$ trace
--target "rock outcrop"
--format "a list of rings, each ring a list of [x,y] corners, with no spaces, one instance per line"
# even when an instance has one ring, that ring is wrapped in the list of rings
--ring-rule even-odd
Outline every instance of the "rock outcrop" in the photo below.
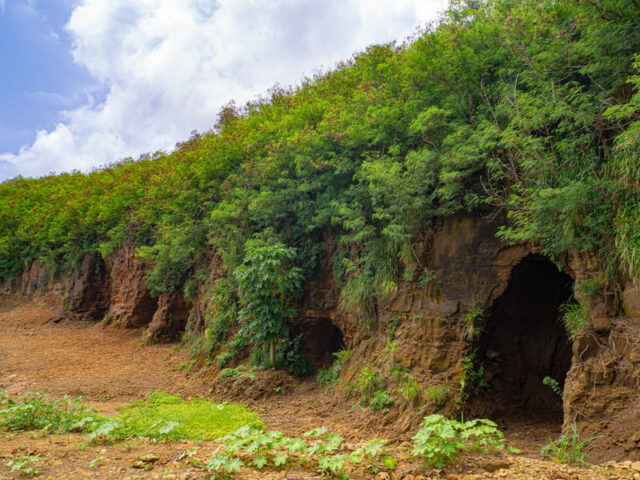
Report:
[[[50,275],[42,262],[38,260],[31,264],[29,268],[23,272],[21,276],[16,280],[17,282],[16,290],[22,295],[28,297],[46,289],[50,281]]]
[[[110,285],[111,295],[111,302],[105,320],[105,324],[121,327],[143,327],[149,324],[152,320],[158,304],[157,299],[152,297],[146,285],[146,275],[147,267],[135,256],[135,248],[132,242],[126,240],[122,247],[116,249],[112,256],[107,262],[111,277]]]
[[[143,342],[148,343],[177,340],[185,329],[190,313],[190,306],[184,299],[182,294],[174,292],[172,293],[163,293],[158,298],[158,306],[154,314],[151,322],[148,326],[143,336]]]
[[[63,303],[65,314],[71,314],[83,320],[97,321],[102,320],[111,303],[110,273],[101,258],[95,255],[86,254],[83,258],[72,275],[65,277],[64,286]]]

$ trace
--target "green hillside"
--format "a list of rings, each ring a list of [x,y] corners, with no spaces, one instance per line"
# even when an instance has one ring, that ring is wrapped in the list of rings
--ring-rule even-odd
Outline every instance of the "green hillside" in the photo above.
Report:
[[[640,3],[636,0],[487,0],[455,1],[441,19],[402,45],[373,46],[324,75],[306,79],[301,85],[287,89],[275,88],[259,101],[223,108],[212,131],[194,135],[171,153],[160,152],[120,162],[87,174],[77,172],[35,179],[16,178],[0,185],[0,280],[12,279],[38,258],[54,272],[68,270],[86,253],[107,256],[127,238],[135,242],[139,257],[154,267],[147,281],[153,294],[193,288],[199,263],[208,249],[216,249],[223,259],[230,283],[244,255],[245,243],[254,237],[295,248],[295,263],[307,277],[315,268],[323,233],[329,231],[345,252],[335,267],[348,303],[362,305],[394,290],[399,278],[418,280],[430,274],[415,254],[428,242],[435,218],[462,212],[508,212],[511,226],[500,231],[507,241],[533,241],[543,246],[545,254],[557,260],[567,251],[594,251],[604,260],[612,284],[640,277]]]

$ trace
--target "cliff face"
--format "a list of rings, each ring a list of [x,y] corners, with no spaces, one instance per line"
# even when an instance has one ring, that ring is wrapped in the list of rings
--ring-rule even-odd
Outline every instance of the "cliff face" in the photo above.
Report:
[[[422,287],[415,283],[402,282],[392,298],[377,304],[377,323],[372,331],[360,324],[354,315],[340,308],[338,290],[331,268],[331,248],[327,247],[316,276],[309,283],[305,306],[299,319],[308,328],[311,348],[336,349],[329,340],[332,328],[338,328],[355,364],[384,370],[389,363],[400,365],[424,386],[444,386],[450,391],[443,410],[453,411],[464,401],[466,414],[494,418],[508,424],[512,421],[551,420],[570,434],[574,420],[582,436],[600,436],[590,447],[593,455],[640,459],[640,292],[630,284],[621,295],[626,316],[615,317],[614,298],[605,285],[590,299],[574,286],[605,277],[597,257],[576,253],[568,256],[559,268],[531,245],[506,246],[494,235],[503,221],[465,216],[443,220],[437,227],[430,249],[424,256],[425,266],[435,272],[435,279]],[[588,320],[571,341],[561,318],[562,305],[579,303],[585,307]],[[562,398],[542,382],[546,376],[556,380],[563,391]],[[383,419],[385,423],[398,422],[400,430],[408,428],[409,420],[400,415]],[[344,373],[346,385],[357,382],[356,368]],[[391,324],[399,325],[394,332],[395,348],[389,349]],[[325,336],[316,333],[317,325],[324,325]]]
[[[629,284],[621,296],[626,316],[614,316],[613,298],[606,288],[589,298],[573,286],[603,277],[598,259],[582,254],[568,255],[560,269],[541,254],[536,247],[528,245],[506,246],[494,235],[504,220],[462,216],[440,220],[428,250],[421,256],[425,267],[435,272],[434,279],[422,286],[415,282],[401,282],[392,297],[377,302],[373,324],[366,327],[356,315],[340,306],[340,291],[332,270],[337,248],[327,239],[316,273],[309,280],[291,334],[302,337],[302,350],[317,365],[328,365],[333,359],[332,354],[344,346],[352,351],[351,368],[343,369],[342,388],[357,383],[358,367],[371,367],[381,371],[401,367],[423,386],[447,389],[444,402],[430,402],[433,410],[455,411],[462,403],[468,415],[481,415],[507,422],[513,419],[551,419],[569,432],[575,422],[582,436],[602,436],[593,443],[595,453],[606,446],[608,456],[640,458],[640,292]],[[35,263],[19,279],[3,288],[28,296],[47,288],[61,297],[62,316],[73,315],[121,327],[146,327],[146,341],[176,340],[185,328],[195,332],[203,328],[203,310],[210,310],[208,291],[223,270],[219,257],[211,258],[207,285],[202,285],[192,303],[177,294],[165,294],[153,299],[145,285],[146,267],[135,256],[134,245],[126,244],[104,263],[92,256],[85,257],[74,274],[51,280],[41,264]],[[571,341],[560,318],[560,306],[579,302],[588,309],[589,319]],[[397,429],[407,429],[417,416],[411,409],[385,416],[384,422],[397,422]],[[545,376],[554,379],[563,391],[563,399],[542,383]]]
[[[43,264],[39,261],[35,262],[17,278],[3,285],[2,293],[6,295],[17,294],[24,297],[28,297],[45,292],[49,293],[60,303],[52,320],[59,321],[70,315],[82,320],[101,320],[111,304],[110,274],[108,266],[100,259],[92,255],[85,255],[76,267],[73,273],[52,278]]]
[[[122,327],[143,327],[150,323],[157,308],[158,300],[151,297],[145,282],[146,267],[135,255],[135,246],[127,240],[122,247],[117,249],[107,263],[110,274],[110,280],[111,302],[104,323]]]
[[[610,328],[605,331],[596,331],[591,324],[577,336],[573,344],[573,357],[572,366],[567,376],[564,393],[564,430],[571,431],[574,420],[583,436],[596,437],[592,445],[602,450],[613,450],[620,457],[640,458],[640,325],[637,318],[621,317],[612,320]]]

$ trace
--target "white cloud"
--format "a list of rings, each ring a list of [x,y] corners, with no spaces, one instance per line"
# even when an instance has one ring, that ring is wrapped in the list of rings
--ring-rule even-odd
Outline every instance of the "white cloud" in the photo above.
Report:
[[[320,68],[327,68],[370,44],[402,39],[413,32],[415,27],[433,18],[445,6],[443,0],[217,0],[85,0],[73,10],[67,29],[74,40],[73,59],[88,69],[108,94],[98,102],[89,95],[85,105],[62,113],[63,122],[50,131],[38,131],[34,144],[23,146],[17,154],[0,154],[0,176],[12,163],[23,176],[39,176],[53,171],[84,170],[145,152],[172,148],[176,142],[186,139],[192,130],[205,131],[212,127],[219,108],[233,98],[243,104],[276,83],[293,84]]]

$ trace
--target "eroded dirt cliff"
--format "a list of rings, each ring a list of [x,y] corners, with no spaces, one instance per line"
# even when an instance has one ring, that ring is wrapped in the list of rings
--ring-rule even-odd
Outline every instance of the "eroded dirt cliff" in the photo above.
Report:
[[[603,270],[597,258],[576,252],[555,265],[533,245],[506,246],[495,234],[505,219],[469,215],[440,219],[430,242],[419,255],[423,268],[433,273],[429,282],[401,282],[389,298],[379,300],[366,314],[344,307],[333,267],[338,250],[331,238],[326,238],[315,274],[309,279],[290,333],[301,338],[302,350],[317,368],[331,365],[334,353],[344,347],[351,351],[351,358],[345,366],[333,397],[345,404],[355,401],[351,397],[362,368],[371,368],[389,375],[398,366],[414,378],[424,390],[440,388],[447,394],[437,401],[425,394],[419,406],[395,402],[383,419],[362,415],[359,422],[380,422],[387,431],[401,435],[413,429],[426,411],[495,417],[504,426],[519,422],[545,422],[569,432],[575,422],[582,435],[599,437],[591,444],[592,453],[602,459],[640,459],[640,294],[630,283],[620,296],[622,308],[615,308],[615,298],[606,283],[588,299],[576,286],[603,277]],[[120,327],[146,328],[144,338],[148,343],[176,340],[186,328],[193,334],[201,331],[215,308],[210,302],[211,289],[223,269],[220,258],[214,255],[207,266],[208,280],[199,285],[194,299],[188,303],[179,292],[152,298],[145,283],[147,268],[135,255],[133,244],[127,242],[104,261],[87,255],[72,274],[52,278],[38,261],[19,278],[2,290],[28,297],[46,290],[58,305],[51,320],[73,317]],[[561,323],[559,307],[569,302],[586,306],[590,319],[572,341]],[[563,390],[563,399],[542,383],[546,376],[555,379]]]

